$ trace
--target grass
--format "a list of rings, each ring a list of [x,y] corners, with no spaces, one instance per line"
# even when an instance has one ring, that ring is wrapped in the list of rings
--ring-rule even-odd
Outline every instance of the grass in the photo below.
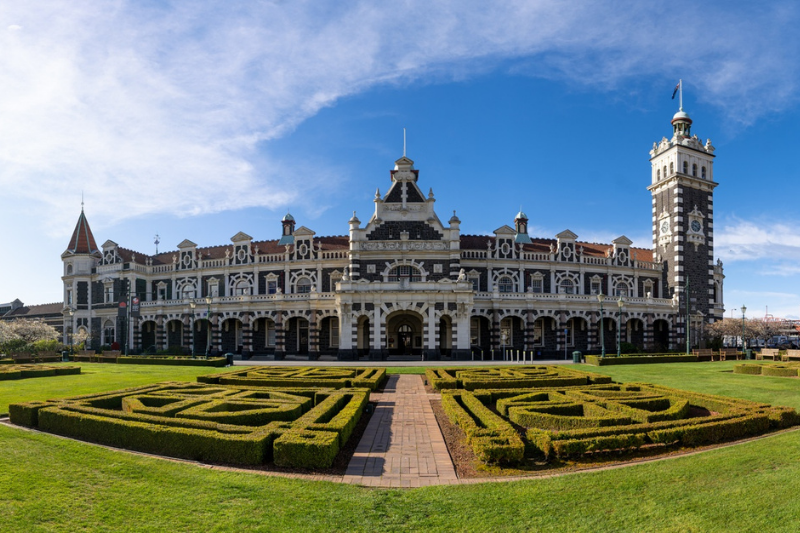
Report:
[[[166,365],[121,365],[105,363],[68,363],[69,366],[81,366],[81,374],[75,375],[5,381],[0,386],[0,414],[8,414],[8,404],[26,401],[54,399],[98,392],[109,391],[164,381],[195,381],[197,376],[226,371],[226,368],[170,366]],[[62,363],[53,363],[53,367]]]
[[[268,477],[250,473],[224,471],[130,454],[0,425],[0,531],[410,531],[525,531],[650,532],[797,531],[800,518],[800,505],[793,496],[800,493],[800,431],[783,433],[751,442],[689,456],[618,469],[518,482],[436,487],[408,490],[379,490],[329,483]],[[731,362],[586,368],[614,376],[616,380],[653,382],[717,394],[726,389],[733,396],[800,407],[800,380],[730,374]],[[83,365],[93,381],[72,385],[113,389],[161,380],[188,379],[215,369],[130,367],[114,373],[120,365]],[[7,385],[34,400],[24,384],[63,378],[54,376],[0,384],[0,401],[8,403]],[[72,396],[89,390],[61,386],[59,393]]]

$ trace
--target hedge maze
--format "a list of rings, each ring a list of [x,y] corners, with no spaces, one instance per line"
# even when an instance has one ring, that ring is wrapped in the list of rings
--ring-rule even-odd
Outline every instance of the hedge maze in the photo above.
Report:
[[[800,376],[800,363],[766,364],[751,364],[745,363],[735,365],[733,369],[733,373],[742,374],[771,376],[784,377],[796,377]]]
[[[315,367],[296,367],[262,366],[260,367],[248,367],[230,372],[198,377],[199,382],[211,384],[266,387],[321,387],[338,389],[345,388],[367,388],[372,391],[376,390],[386,378],[386,368]]]
[[[586,386],[463,390],[456,389],[443,390],[442,407],[451,421],[463,429],[468,443],[481,461],[497,463],[515,463],[527,457],[564,458],[599,452],[635,450],[647,446],[694,446],[741,439],[800,423],[800,415],[792,409],[730,398],[690,392],[649,384],[602,384]]]
[[[426,378],[434,390],[455,389],[464,389],[469,390],[503,388],[527,388],[573,386],[607,383],[611,383],[611,378],[603,375],[573,369],[563,366],[528,366],[524,367],[494,368],[434,368],[426,370]]]
[[[0,381],[7,380],[14,380],[28,378],[53,376],[62,375],[72,375],[81,373],[80,367],[74,366],[53,366],[37,364],[23,364],[19,365],[12,364],[8,365],[0,365]]]
[[[308,387],[263,388],[178,382],[168,382],[107,393],[79,396],[62,400],[11,404],[8,409],[12,423],[83,440],[150,453],[213,463],[255,465],[272,461],[279,466],[310,468],[325,468],[330,466],[341,447],[349,438],[360,418],[369,396],[368,389]]]

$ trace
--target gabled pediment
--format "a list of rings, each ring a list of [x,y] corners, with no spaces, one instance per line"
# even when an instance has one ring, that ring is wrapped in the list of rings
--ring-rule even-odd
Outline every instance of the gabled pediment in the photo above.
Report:
[[[498,236],[503,235],[514,236],[516,235],[516,231],[508,225],[504,225],[499,228],[495,230],[494,229],[494,234]]]
[[[237,242],[252,241],[252,237],[241,231],[234,235],[231,239],[232,242]]]
[[[623,235],[612,241],[613,244],[617,246],[629,246],[631,245],[633,241],[632,241],[625,236]]]
[[[315,232],[308,228],[304,226],[300,227],[294,231],[294,236],[297,237],[301,237],[306,236],[306,237],[315,235]]]
[[[118,247],[118,244],[111,240],[107,240],[102,246],[102,250],[107,250],[112,249]]]
[[[560,240],[563,241],[573,241],[577,239],[579,235],[577,235],[568,229],[566,229],[555,236]]]
[[[179,244],[177,245],[178,249],[195,248],[197,247],[197,244],[187,239],[185,239]]]

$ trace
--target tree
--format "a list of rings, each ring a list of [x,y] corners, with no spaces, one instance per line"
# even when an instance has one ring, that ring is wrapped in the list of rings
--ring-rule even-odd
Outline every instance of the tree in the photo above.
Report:
[[[37,342],[46,341],[51,341],[55,342],[59,336],[58,331],[53,327],[41,321],[36,320],[18,319],[13,321],[0,321],[0,352],[4,352],[8,353],[26,351],[36,351],[32,345]]]

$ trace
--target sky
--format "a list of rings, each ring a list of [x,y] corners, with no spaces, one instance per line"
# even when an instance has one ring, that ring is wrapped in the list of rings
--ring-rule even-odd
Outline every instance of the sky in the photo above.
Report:
[[[407,155],[416,162],[421,190],[433,189],[439,218],[446,221],[456,209],[463,234],[487,234],[512,221],[520,207],[528,215],[530,236],[551,238],[568,228],[583,241],[607,243],[624,234],[638,247],[652,248],[649,150],[654,142],[671,135],[670,119],[679,107],[671,92],[680,78],[684,84],[684,108],[694,120],[693,133],[715,145],[715,247],[725,269],[725,316],[740,317],[743,304],[749,317],[800,318],[800,196],[797,165],[791,164],[800,136],[799,4],[792,0],[759,4],[735,1],[648,3],[636,1],[341,1],[178,2],[109,0],[76,2],[34,0],[0,4],[0,281],[0,302],[48,303],[62,300],[61,258],[83,207],[99,246],[108,239],[140,253],[154,253],[157,234],[162,252],[188,238],[202,247],[226,244],[240,230],[259,240],[280,238],[280,219],[287,211],[318,235],[346,235],[353,210],[364,223],[372,213],[375,190],[388,191],[390,170],[403,151],[403,128],[407,133]]]

